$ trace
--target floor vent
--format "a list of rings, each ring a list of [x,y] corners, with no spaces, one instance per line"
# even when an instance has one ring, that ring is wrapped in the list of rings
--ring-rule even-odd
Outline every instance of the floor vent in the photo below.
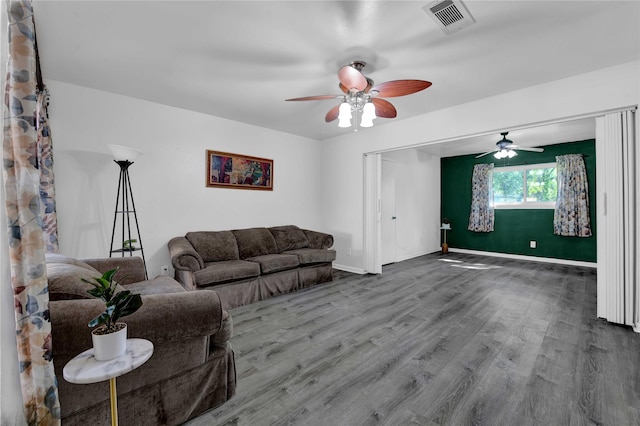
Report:
[[[469,12],[461,1],[445,0],[438,0],[422,8],[431,17],[445,34],[450,34],[468,26],[475,22]]]

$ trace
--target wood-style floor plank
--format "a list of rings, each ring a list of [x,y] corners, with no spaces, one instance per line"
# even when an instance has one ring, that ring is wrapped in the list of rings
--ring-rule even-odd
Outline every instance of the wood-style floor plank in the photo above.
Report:
[[[640,337],[627,328],[596,319],[596,273],[594,269],[453,253],[444,256],[437,253],[386,266],[381,275],[358,275],[337,271],[333,282],[232,310],[235,331],[231,340],[236,356],[238,383],[236,396],[222,406],[188,422],[187,426],[214,425],[527,425],[640,425]]]

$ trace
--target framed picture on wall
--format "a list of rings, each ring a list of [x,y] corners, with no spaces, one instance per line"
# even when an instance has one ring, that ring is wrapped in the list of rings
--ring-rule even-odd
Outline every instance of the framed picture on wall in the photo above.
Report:
[[[273,191],[273,160],[262,158],[238,154],[207,150],[206,153],[206,187],[218,187],[238,189],[264,190]]]

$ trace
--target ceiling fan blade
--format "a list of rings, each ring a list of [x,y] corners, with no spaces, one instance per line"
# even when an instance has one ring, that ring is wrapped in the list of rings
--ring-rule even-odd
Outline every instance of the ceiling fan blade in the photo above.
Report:
[[[523,147],[515,145],[511,145],[510,148],[512,149],[524,151],[537,152],[539,153],[544,151],[544,149],[543,148],[527,147]]]
[[[333,99],[340,98],[343,96],[341,95],[318,95],[316,96],[311,96],[295,98],[286,99],[285,101],[301,101],[320,100]]]
[[[348,89],[355,89],[358,91],[363,91],[367,87],[368,83],[367,78],[359,71],[352,66],[348,65],[343,67],[339,70],[338,75],[340,82],[343,85]]]
[[[394,106],[389,102],[383,99],[376,98],[372,98],[371,100],[375,107],[375,111],[376,117],[389,118],[394,118],[397,116],[397,112]]]
[[[340,104],[339,104],[335,106],[326,114],[325,119],[326,122],[330,122],[333,121],[338,118],[339,114],[339,110]]]
[[[491,150],[493,151],[489,151],[479,155],[474,158],[479,158],[490,154],[496,152],[496,150]]]
[[[372,87],[370,91],[377,91],[379,97],[397,97],[412,94],[430,87],[432,83],[427,81],[419,80],[395,80],[378,84]]]

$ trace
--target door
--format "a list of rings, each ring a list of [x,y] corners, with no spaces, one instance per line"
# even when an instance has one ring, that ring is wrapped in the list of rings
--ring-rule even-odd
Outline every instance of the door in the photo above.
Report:
[[[383,160],[382,163],[381,200],[381,226],[382,264],[384,265],[396,262],[396,253],[397,249],[396,238],[396,183],[394,169],[394,162]]]

